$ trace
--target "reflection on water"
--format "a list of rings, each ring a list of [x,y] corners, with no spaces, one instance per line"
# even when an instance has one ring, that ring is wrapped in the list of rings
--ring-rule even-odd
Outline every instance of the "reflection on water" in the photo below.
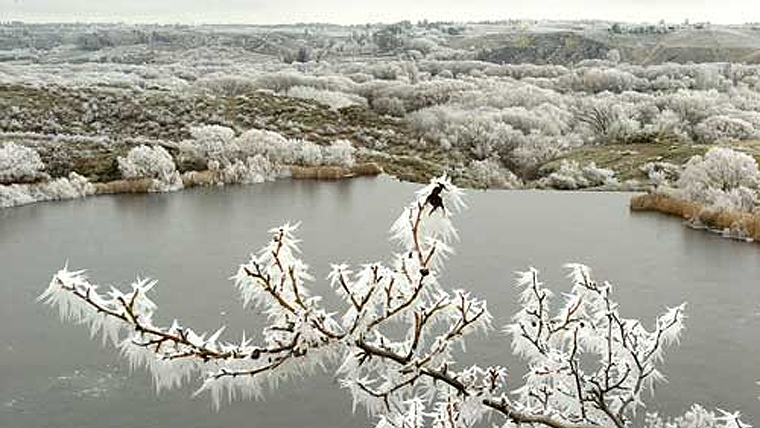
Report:
[[[234,403],[215,413],[206,397],[189,398],[196,383],[185,389],[156,395],[146,372],[129,375],[127,365],[112,351],[103,351],[79,326],[61,325],[51,312],[33,301],[67,259],[73,268],[87,267],[96,283],[125,285],[139,275],[160,279],[154,298],[159,303],[161,320],[181,319],[199,329],[211,330],[224,323],[232,340],[244,329],[253,333],[260,329],[262,318],[242,308],[228,278],[239,263],[268,239],[266,230],[285,221],[302,221],[303,253],[318,280],[327,276],[329,262],[391,260],[387,229],[417,186],[379,178],[337,182],[285,181],[247,187],[197,189],[169,195],[122,195],[0,210],[0,313],[0,427],[102,428],[171,427],[281,426],[344,427],[370,426],[363,414],[351,415],[351,402],[328,373],[271,392],[266,403]],[[677,220],[657,215],[628,213],[626,194],[471,191],[468,197],[469,208],[457,222],[462,237],[444,275],[449,287],[466,287],[487,298],[497,326],[506,322],[517,307],[512,272],[532,265],[543,269],[545,279],[558,290],[568,285],[560,265],[571,260],[593,265],[598,278],[611,280],[625,316],[651,319],[666,306],[688,300],[688,327],[680,347],[669,352],[665,371],[671,382],[658,390],[659,411],[674,414],[694,401],[742,410],[750,422],[760,421],[755,380],[760,378],[755,356],[760,352],[760,246],[731,241],[680,226]],[[509,351],[508,339],[495,332],[489,338],[474,339],[463,361],[512,364],[512,378],[519,383],[520,369]],[[314,285],[318,292],[329,293],[324,280]]]

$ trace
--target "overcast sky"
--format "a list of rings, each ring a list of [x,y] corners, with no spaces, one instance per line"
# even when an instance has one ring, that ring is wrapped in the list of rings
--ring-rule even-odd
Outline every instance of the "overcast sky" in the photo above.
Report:
[[[465,21],[472,20],[519,18],[579,19],[588,18],[639,22],[643,21],[654,22],[664,19],[670,22],[681,22],[687,18],[691,21],[710,21],[716,23],[760,22],[760,0],[492,0],[384,0],[370,1],[348,0],[63,0],[0,0],[0,21],[19,20],[41,22],[97,21],[151,23],[241,23],[264,24],[304,22],[329,22],[345,24],[375,22],[393,22],[404,19],[415,21],[420,19]]]

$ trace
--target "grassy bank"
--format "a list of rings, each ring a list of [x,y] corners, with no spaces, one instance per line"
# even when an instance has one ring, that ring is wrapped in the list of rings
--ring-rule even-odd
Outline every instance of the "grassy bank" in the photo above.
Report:
[[[631,211],[653,211],[679,217],[699,225],[703,225],[707,228],[726,233],[732,236],[736,236],[740,233],[743,237],[752,239],[760,242],[760,215],[756,214],[726,210],[710,210],[701,204],[676,198],[667,195],[651,193],[636,196],[631,199],[630,207]]]
[[[562,160],[575,161],[582,165],[594,162],[599,167],[613,170],[620,181],[632,179],[647,180],[646,174],[639,168],[650,162],[666,162],[678,165],[686,163],[693,155],[703,155],[714,145],[698,144],[680,144],[664,141],[658,142],[631,144],[620,144],[585,146],[572,149],[558,158],[542,166],[540,175],[544,175],[558,168]],[[760,163],[760,141],[742,141],[725,144],[735,150],[744,152],[751,155]]]

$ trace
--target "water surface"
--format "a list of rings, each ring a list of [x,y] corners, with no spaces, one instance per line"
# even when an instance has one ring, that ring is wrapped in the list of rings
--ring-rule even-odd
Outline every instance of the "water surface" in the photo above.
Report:
[[[72,268],[88,268],[93,282],[125,286],[138,275],[160,279],[153,297],[159,305],[159,320],[177,318],[199,330],[211,330],[224,323],[232,340],[243,330],[260,330],[259,319],[240,307],[238,296],[228,278],[242,261],[268,239],[267,229],[288,220],[302,222],[303,251],[319,282],[313,287],[328,293],[324,280],[330,262],[388,261],[393,248],[387,241],[387,229],[417,186],[381,177],[339,182],[286,181],[246,187],[199,189],[164,195],[121,195],[0,210],[0,413],[0,428],[61,428],[312,427],[319,428],[371,426],[363,413],[352,415],[350,399],[329,374],[305,379],[271,392],[266,402],[236,402],[215,413],[207,397],[190,398],[197,382],[184,389],[156,394],[145,371],[130,374],[126,363],[111,349],[103,349],[81,326],[59,324],[56,315],[33,300],[45,288],[53,272],[67,261]],[[650,320],[667,306],[688,301],[687,329],[680,346],[668,352],[664,371],[671,382],[658,388],[655,410],[668,414],[682,413],[692,401],[742,411],[750,422],[760,423],[758,356],[760,352],[760,245],[740,243],[682,227],[678,220],[655,214],[631,214],[627,208],[628,194],[469,191],[469,209],[456,220],[462,237],[446,269],[445,285],[468,288],[487,298],[497,326],[504,325],[517,308],[512,272],[535,265],[557,291],[568,288],[561,265],[572,260],[593,266],[597,278],[613,281],[624,315]],[[463,361],[510,365],[516,383],[522,368],[509,352],[509,340],[497,333],[473,341]]]

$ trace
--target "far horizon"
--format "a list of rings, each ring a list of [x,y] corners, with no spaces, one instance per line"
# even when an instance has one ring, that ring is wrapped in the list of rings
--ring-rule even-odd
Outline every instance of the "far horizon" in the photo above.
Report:
[[[441,22],[465,25],[472,25],[508,22],[508,21],[546,23],[589,23],[612,24],[617,23],[629,25],[690,25],[705,24],[728,27],[751,26],[760,25],[760,21],[736,22],[725,23],[721,22],[685,19],[678,21],[661,20],[655,21],[616,20],[608,19],[571,19],[549,18],[499,18],[476,20],[433,19],[428,18],[346,23],[323,21],[302,21],[265,23],[253,22],[228,22],[212,21],[174,22],[153,20],[138,21],[126,20],[90,19],[53,20],[41,19],[0,19],[0,26],[17,24],[28,25],[117,25],[140,26],[186,26],[191,27],[214,26],[264,27],[311,26],[338,26],[347,27],[373,25],[390,25],[402,22],[408,22],[415,24],[422,22],[428,22],[432,23]]]
[[[422,20],[468,22],[508,20],[569,21],[598,21],[640,23],[656,23],[663,20],[669,23],[694,22],[707,22],[726,25],[760,22],[760,4],[747,4],[741,0],[707,0],[697,5],[688,0],[638,0],[634,1],[614,0],[538,0],[525,4],[512,5],[497,0],[473,0],[465,3],[448,0],[435,2],[427,0],[411,3],[398,0],[389,0],[376,4],[361,5],[347,0],[286,0],[275,2],[224,0],[215,3],[208,0],[169,0],[159,1],[135,0],[127,4],[93,4],[84,0],[0,0],[0,22],[17,21],[28,23],[96,23],[218,25],[282,25],[315,23],[345,25],[360,25],[370,23],[389,23],[407,20],[414,22]]]

